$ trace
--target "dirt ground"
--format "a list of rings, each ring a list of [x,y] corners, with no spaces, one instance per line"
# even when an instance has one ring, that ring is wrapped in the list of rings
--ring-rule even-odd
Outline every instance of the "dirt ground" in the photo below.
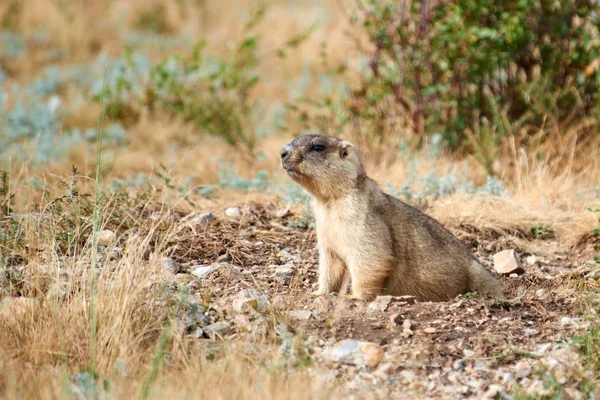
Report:
[[[218,217],[205,226],[189,223],[191,216],[175,215],[180,232],[173,244],[172,259],[182,264],[182,272],[172,276],[173,282],[185,283],[199,302],[206,306],[207,323],[228,322],[227,329],[215,335],[195,333],[197,340],[215,343],[244,340],[249,342],[266,324],[266,309],[280,313],[283,329],[302,338],[304,350],[285,353],[297,364],[305,353],[311,373],[320,384],[331,387],[335,395],[359,398],[546,398],[559,394],[558,398],[581,398],[590,394],[582,391],[583,383],[590,379],[579,370],[582,356],[573,338],[585,335],[591,323],[584,318],[588,292],[596,287],[596,274],[587,254],[581,251],[590,245],[563,249],[551,235],[543,239],[514,236],[487,235],[467,227],[448,227],[471,247],[477,257],[492,271],[492,254],[504,249],[515,249],[522,265],[522,271],[508,276],[492,273],[502,282],[508,301],[494,301],[467,295],[442,303],[419,302],[409,297],[380,297],[371,303],[340,296],[313,297],[310,293],[317,288],[317,258],[314,230],[306,228],[291,228],[303,217],[277,204],[251,204],[242,208],[241,219],[230,218],[212,209]],[[352,362],[335,362],[330,355],[337,344],[347,338],[378,344],[383,351],[383,357],[373,367]],[[190,273],[200,265],[213,266],[199,279]]]

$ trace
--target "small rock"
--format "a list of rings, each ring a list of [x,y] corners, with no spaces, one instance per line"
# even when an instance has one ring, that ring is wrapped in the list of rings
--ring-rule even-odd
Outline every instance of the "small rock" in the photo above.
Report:
[[[537,263],[539,259],[537,256],[533,255],[530,255],[524,258],[525,264],[529,266],[533,266]]]
[[[517,378],[523,378],[528,377],[532,370],[532,367],[529,362],[525,361],[520,361],[515,364],[514,369],[514,373]]]
[[[406,304],[411,305],[416,304],[417,301],[415,296],[408,295],[405,295],[401,296],[392,296],[392,301],[394,301],[398,302],[402,304]]]
[[[403,330],[401,335],[405,338],[406,338],[413,335],[415,333],[411,330],[412,322],[410,319],[405,319],[402,324]]]
[[[436,328],[432,327],[427,327],[429,328],[425,328],[424,331],[425,333],[432,334],[437,332]]]
[[[537,297],[543,297],[546,292],[546,290],[544,289],[538,289],[535,293]]]
[[[462,359],[458,359],[454,361],[452,365],[453,370],[458,371],[462,371],[464,368],[464,362]]]
[[[294,269],[294,268],[291,264],[287,264],[285,265],[277,266],[275,269],[275,273],[277,277],[282,278],[288,278],[292,276]]]
[[[277,210],[274,214],[275,217],[278,218],[282,218],[286,216],[290,213],[290,206],[288,205],[287,207]]]
[[[202,266],[198,266],[192,267],[192,272],[190,273],[200,279],[203,279],[209,276],[216,268],[212,266],[200,265]]]
[[[501,369],[496,371],[496,379],[502,380],[502,382],[507,383],[512,382],[514,379],[512,373],[504,371],[504,370]]]
[[[255,298],[238,298],[233,300],[232,306],[235,311],[241,313],[248,313],[252,310],[256,310],[258,307],[258,300]]]
[[[580,321],[578,318],[574,318],[565,316],[561,318],[560,323],[562,327],[570,327],[577,326]]]
[[[181,264],[174,260],[168,257],[163,257],[161,261],[162,261],[162,264],[164,271],[169,273],[176,274],[182,272],[183,272],[183,268]]]
[[[465,349],[464,348],[463,353],[466,358],[472,358],[475,354],[475,352],[471,350],[467,349]]]
[[[409,384],[416,381],[418,378],[417,376],[413,371],[409,370],[403,370],[398,374],[401,382],[405,384]]]
[[[188,332],[186,332],[186,336],[196,339],[202,338],[204,336],[204,332],[202,328],[198,326],[190,327],[190,328]]]
[[[525,336],[530,337],[530,336],[534,336],[540,333],[539,332],[539,331],[535,329],[531,328],[525,328],[524,330]]]
[[[369,309],[372,311],[376,311],[385,312],[387,309],[392,300],[392,296],[378,296],[376,299],[369,304]]]
[[[234,219],[239,220],[241,219],[242,215],[241,209],[238,207],[230,207],[226,209],[225,214],[229,217]]]
[[[103,230],[99,232],[98,231],[97,244],[103,246],[109,246],[115,243],[116,241],[116,235],[113,231],[109,230]]]
[[[503,395],[504,391],[504,390],[501,386],[496,384],[492,384],[487,391],[483,394],[482,398],[487,400],[488,399],[490,400],[498,398],[498,397]]]
[[[386,380],[389,376],[397,367],[394,363],[388,362],[387,363],[381,364],[373,374],[374,375],[383,380]]]
[[[285,263],[287,263],[291,261],[293,262],[296,258],[286,249],[282,249],[277,255],[280,260]]]
[[[200,226],[204,227],[207,226],[217,220],[211,212],[205,212],[191,219],[190,219],[189,223],[194,226]]]
[[[234,332],[233,331],[231,324],[225,321],[221,321],[212,324],[205,327],[204,332],[208,335],[210,339],[214,340],[218,338],[223,339],[230,334]]]
[[[538,356],[542,356],[546,355],[548,351],[552,346],[552,344],[550,343],[541,343],[543,344],[538,344],[535,351],[533,353]]]
[[[258,306],[258,310],[265,311],[269,304],[267,300],[260,291],[252,288],[244,289],[237,295],[241,298],[256,299]]]
[[[312,314],[312,312],[308,310],[294,310],[287,313],[293,318],[299,320],[309,320]]]
[[[494,268],[498,273],[503,274],[518,273],[523,272],[518,258],[514,250],[505,250],[494,254],[493,258],[493,262]]]
[[[401,313],[394,313],[390,318],[390,324],[393,326],[399,325],[403,323],[403,318]]]
[[[343,340],[337,344],[334,348],[329,350],[328,355],[330,360],[336,362],[353,365],[373,367],[377,366],[383,357],[384,353],[380,345],[370,342],[364,342],[356,340]]]

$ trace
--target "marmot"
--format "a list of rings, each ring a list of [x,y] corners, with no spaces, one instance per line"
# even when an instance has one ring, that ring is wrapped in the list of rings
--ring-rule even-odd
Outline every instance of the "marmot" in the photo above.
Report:
[[[489,297],[504,298],[500,284],[477,260],[461,241],[430,216],[382,191],[376,182],[367,176],[354,146],[349,141],[322,135],[306,135],[297,138],[280,150],[281,164],[291,178],[302,186],[312,196],[319,252],[319,280],[316,295],[340,293],[350,278],[353,298],[371,300],[379,295],[412,295],[421,301],[446,301],[466,292],[475,292]]]

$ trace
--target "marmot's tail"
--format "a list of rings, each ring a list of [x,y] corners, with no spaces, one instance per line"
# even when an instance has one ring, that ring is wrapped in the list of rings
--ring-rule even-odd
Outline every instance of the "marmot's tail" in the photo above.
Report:
[[[500,284],[480,263],[474,260],[469,267],[469,290],[484,296],[500,299],[504,299],[505,297]]]

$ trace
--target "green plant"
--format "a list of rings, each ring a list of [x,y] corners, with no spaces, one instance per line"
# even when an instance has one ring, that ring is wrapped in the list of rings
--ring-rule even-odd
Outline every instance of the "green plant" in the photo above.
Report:
[[[261,79],[257,69],[262,57],[259,53],[260,47],[260,37],[255,31],[268,9],[267,4],[260,2],[242,29],[242,36],[227,58],[212,57],[205,54],[206,41],[201,41],[196,44],[191,54],[185,56],[173,55],[148,68],[146,62],[130,51],[126,52],[113,76],[109,77],[108,84],[94,95],[96,102],[106,97],[107,117],[126,122],[131,119],[137,119],[143,110],[153,113],[165,113],[182,118],[185,122],[194,124],[200,134],[211,134],[219,137],[229,144],[242,147],[249,156],[253,156],[262,117],[262,109],[259,102],[252,96],[252,92]],[[273,53],[284,58],[287,50],[298,47],[312,31],[312,27],[286,41]]]
[[[330,68],[331,75],[340,79],[348,89],[343,97],[328,94],[291,105],[306,126],[329,131],[348,131],[358,138],[374,144],[385,143],[387,148],[400,137],[412,138],[415,145],[422,144],[427,134],[440,133],[453,150],[467,146],[490,171],[495,149],[501,136],[515,134],[523,126],[525,135],[533,136],[549,125],[565,129],[592,115],[596,115],[600,109],[599,85],[600,81],[600,21],[597,17],[600,4],[584,0],[490,2],[483,0],[461,0],[452,2],[368,0],[358,2],[351,19],[356,31],[368,35],[368,45],[358,36],[356,45],[360,58],[357,63]],[[595,135],[597,128],[582,130],[581,135]]]

